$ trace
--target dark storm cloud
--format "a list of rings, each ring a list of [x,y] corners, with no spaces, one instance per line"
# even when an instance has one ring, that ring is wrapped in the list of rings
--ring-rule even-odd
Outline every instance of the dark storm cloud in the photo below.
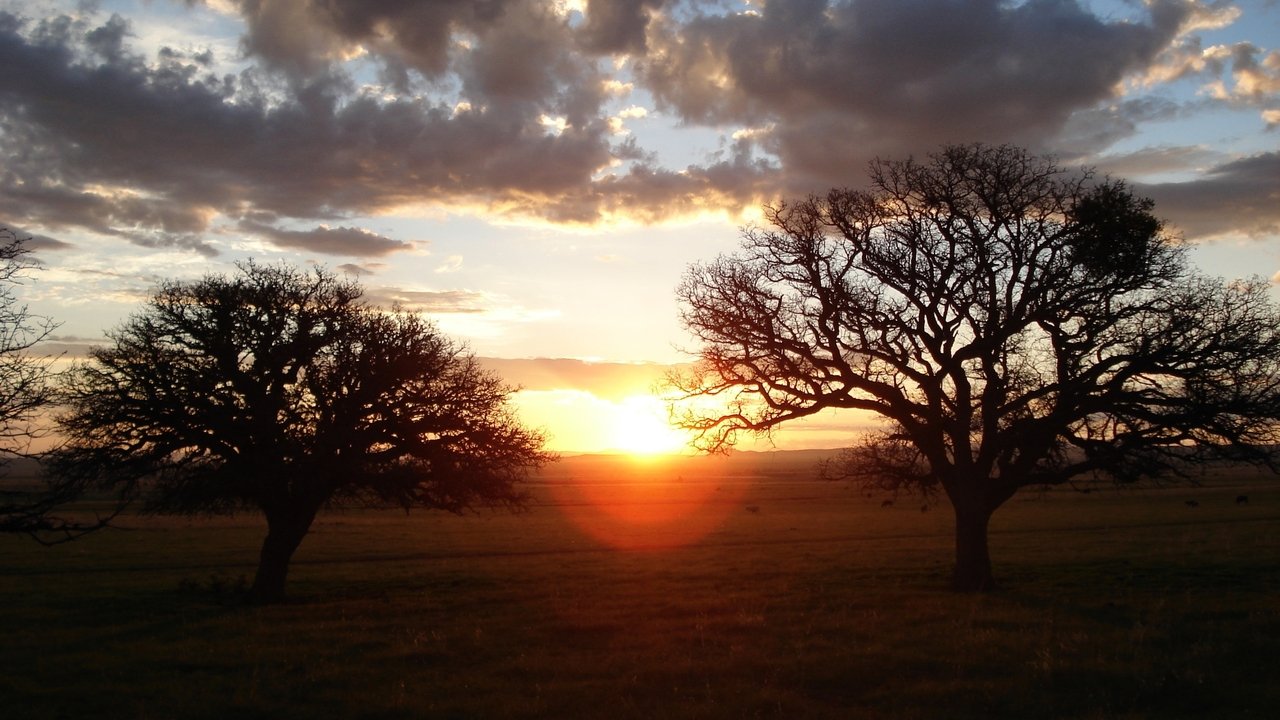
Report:
[[[651,12],[667,5],[666,0],[588,0],[585,22],[579,35],[584,47],[594,52],[626,54],[643,54],[647,48],[646,36]]]
[[[206,207],[131,196],[115,197],[58,186],[40,177],[38,171],[25,173],[19,171],[7,176],[0,175],[0,214],[17,219],[22,224],[56,231],[72,228],[84,228],[103,235],[117,237],[142,247],[190,250],[209,257],[217,256],[218,251],[201,236],[207,225]],[[4,138],[0,138],[0,151],[5,147]]]
[[[215,218],[272,220],[258,231],[280,245],[360,258],[402,249],[401,242],[349,228],[351,217],[422,204],[485,209],[586,224],[617,214],[652,221],[683,213],[740,209],[784,195],[858,182],[868,159],[926,152],[945,142],[1013,142],[1085,161],[1150,122],[1187,111],[1167,100],[1115,97],[1118,84],[1164,63],[1169,78],[1231,71],[1230,101],[1268,102],[1275,73],[1269,56],[1253,46],[1207,55],[1183,32],[1219,6],[1188,0],[1155,0],[1133,9],[1139,22],[1102,19],[1074,0],[846,0],[783,0],[754,5],[760,12],[733,12],[725,2],[686,0],[589,0],[584,15],[561,13],[550,0],[238,0],[244,70],[219,75],[211,51],[164,48],[145,57],[136,50],[126,18],[92,22],[54,16],[25,22],[0,12],[0,217],[43,232],[83,229],[143,245],[217,252],[206,236]],[[681,168],[660,164],[640,140],[619,136],[605,80],[631,80],[679,122],[735,135],[718,156]],[[625,54],[635,72],[614,70],[613,59]],[[323,223],[337,229],[280,230]]]
[[[775,125],[768,147],[779,156],[791,177],[821,185],[848,182],[871,156],[920,152],[944,142],[1016,142],[1044,149],[1074,114],[1112,96],[1119,80],[1148,66],[1175,37],[1194,10],[1193,4],[1168,0],[1153,1],[1145,23],[1105,22],[1073,0],[1041,0],[1017,4],[996,0],[861,0],[829,4],[821,0],[766,3],[760,14],[706,15],[685,23],[667,22],[649,35],[651,54],[637,66],[662,107],[693,123]]]
[[[1280,152],[1270,152],[1229,162],[1213,168],[1198,179],[1186,182],[1138,185],[1137,190],[1155,200],[1157,213],[1165,217],[1190,240],[1194,241],[1235,232],[1256,236],[1280,234]]]
[[[41,26],[29,37],[19,34],[11,16],[0,18],[0,141],[7,160],[0,183],[0,211],[31,224],[74,226],[126,235],[133,229],[162,230],[170,234],[200,232],[215,209],[234,215],[241,208],[254,208],[292,217],[330,217],[351,212],[371,212],[404,203],[426,200],[552,197],[581,188],[610,158],[603,124],[550,135],[530,119],[479,110],[460,112],[415,99],[385,102],[366,96],[341,98],[324,91],[303,91],[275,102],[256,96],[234,78],[215,78],[193,63],[169,56],[151,64],[133,56],[103,61]],[[138,192],[127,196],[107,196],[89,188],[124,185]]]
[[[239,3],[247,28],[242,44],[247,53],[299,82],[340,72],[335,65],[348,56],[362,51],[382,67],[383,79],[399,92],[406,92],[419,80],[434,81],[449,79],[458,82],[463,96],[475,105],[496,106],[508,113],[549,112],[566,115],[572,125],[581,125],[598,114],[602,98],[601,79],[590,59],[574,53],[573,31],[565,18],[554,12],[549,3],[532,0],[437,0],[433,2],[368,2],[364,0],[327,0],[323,2],[300,2],[296,0],[243,0]]]
[[[241,44],[247,53],[299,80],[328,72],[333,62],[361,47],[372,51],[390,74],[407,83],[409,69],[428,79],[438,79],[449,70],[456,32],[474,33],[486,29],[507,15],[508,9],[523,6],[537,9],[537,4],[521,0],[454,0],[370,2],[366,0],[326,0],[318,3],[293,0],[240,0],[237,4],[248,27]]]
[[[414,244],[385,237],[361,228],[341,227],[332,228],[323,226],[303,231],[281,229],[257,222],[247,221],[240,224],[241,229],[264,237],[277,246],[308,250],[326,254],[365,257],[383,256],[394,252],[413,249]]]

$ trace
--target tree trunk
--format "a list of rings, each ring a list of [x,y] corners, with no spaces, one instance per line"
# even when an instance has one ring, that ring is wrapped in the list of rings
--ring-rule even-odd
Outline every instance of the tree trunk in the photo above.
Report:
[[[960,592],[986,592],[995,588],[988,547],[988,524],[993,511],[980,504],[955,503],[955,549],[956,557],[952,585],[953,589]]]
[[[267,512],[268,532],[261,549],[259,564],[250,593],[252,602],[263,604],[275,603],[284,599],[286,578],[291,557],[307,533],[315,515],[315,511],[295,512]]]

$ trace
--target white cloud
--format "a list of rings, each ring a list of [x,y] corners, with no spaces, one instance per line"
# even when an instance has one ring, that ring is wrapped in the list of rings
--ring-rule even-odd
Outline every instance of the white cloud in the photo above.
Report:
[[[463,262],[463,256],[459,255],[449,255],[445,262],[437,267],[434,272],[438,274],[445,274],[458,272],[462,268]]]

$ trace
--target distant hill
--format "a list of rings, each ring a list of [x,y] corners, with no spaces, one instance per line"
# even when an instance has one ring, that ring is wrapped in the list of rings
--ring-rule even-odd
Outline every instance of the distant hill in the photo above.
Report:
[[[729,476],[736,475],[790,476],[797,475],[812,478],[821,462],[838,454],[841,450],[833,449],[820,450],[736,451],[728,455],[666,456],[638,457],[625,454],[592,454],[564,455],[557,461],[546,466],[537,475],[544,480],[564,479],[572,477],[600,477],[602,473],[606,475],[614,468],[641,466],[695,477],[701,473]],[[40,462],[30,458],[11,456],[0,470],[0,485],[28,484],[40,476]]]
[[[11,480],[28,480],[36,478],[40,475],[40,464],[36,459],[16,456],[7,456],[0,455],[0,461],[3,465],[0,469],[0,481]]]
[[[625,454],[592,454],[566,455],[545,467],[538,474],[538,478],[549,481],[560,479],[607,476],[611,470],[641,467],[695,477],[700,474],[713,474],[720,477],[739,475],[766,476],[795,476],[813,479],[820,463],[839,454],[841,449],[819,449],[815,450],[769,451],[736,451],[726,455],[666,456],[638,457]]]

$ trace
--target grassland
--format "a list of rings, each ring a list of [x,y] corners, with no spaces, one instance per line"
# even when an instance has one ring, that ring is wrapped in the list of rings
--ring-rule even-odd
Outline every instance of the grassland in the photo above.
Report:
[[[957,596],[944,591],[952,553],[950,509],[900,497],[889,507],[842,484],[814,481],[807,455],[666,464],[597,458],[567,458],[530,486],[536,502],[524,515],[337,512],[324,515],[298,553],[290,578],[291,603],[270,607],[245,606],[236,590],[251,574],[264,526],[254,517],[208,520],[127,518],[127,527],[47,550],[20,538],[0,538],[0,718],[485,718],[489,717],[716,718],[781,717],[928,718],[1265,718],[1280,708],[1280,484],[1256,474],[1215,474],[1201,487],[1079,493],[1056,491],[1017,496],[993,520],[992,550],[1003,589],[989,596]]]

